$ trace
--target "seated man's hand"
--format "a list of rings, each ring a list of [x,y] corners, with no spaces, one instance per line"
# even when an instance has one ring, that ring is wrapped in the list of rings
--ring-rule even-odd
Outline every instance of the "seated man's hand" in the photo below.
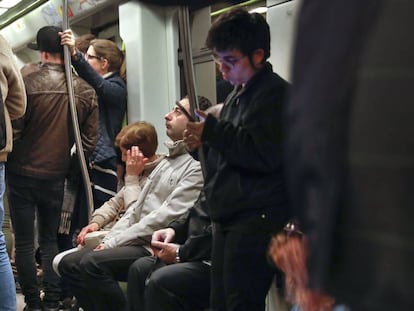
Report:
[[[175,235],[175,233],[174,229],[170,228],[166,228],[164,229],[158,230],[152,233],[151,246],[154,256],[158,256],[160,249],[156,247],[157,243],[168,243],[172,241]]]
[[[175,233],[174,229],[170,228],[166,228],[164,229],[163,229],[155,231],[152,235],[151,243],[151,245],[153,241],[168,243],[172,241],[175,235]]]
[[[100,229],[98,224],[96,223],[91,223],[84,227],[78,235],[77,239],[77,243],[81,245],[85,245],[85,237],[87,233],[97,231]]]
[[[152,246],[157,249],[157,253],[155,255],[163,262],[167,264],[177,263],[176,262],[176,251],[179,246],[178,244],[172,243],[165,243],[156,241],[152,241]]]

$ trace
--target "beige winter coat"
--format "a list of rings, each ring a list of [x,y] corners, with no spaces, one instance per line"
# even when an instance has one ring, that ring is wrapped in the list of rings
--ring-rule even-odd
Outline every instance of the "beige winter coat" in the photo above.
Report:
[[[6,134],[6,145],[0,152],[0,162],[6,162],[8,153],[11,152],[13,144],[13,135],[11,121],[19,118],[23,116],[26,110],[26,96],[24,83],[20,72],[17,67],[12,50],[7,41],[0,35],[0,84],[1,92],[5,108],[4,110],[5,114]]]

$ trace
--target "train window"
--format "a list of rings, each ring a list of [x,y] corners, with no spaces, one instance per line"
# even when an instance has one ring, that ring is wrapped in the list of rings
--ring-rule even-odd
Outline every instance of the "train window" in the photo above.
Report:
[[[0,16],[4,14],[10,9],[14,7],[22,1],[23,0],[4,0],[0,2]]]

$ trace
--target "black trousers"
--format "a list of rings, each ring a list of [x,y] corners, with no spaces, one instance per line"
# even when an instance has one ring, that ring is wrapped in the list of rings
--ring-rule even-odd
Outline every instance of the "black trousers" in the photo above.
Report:
[[[201,310],[209,307],[210,287],[210,265],[200,262],[187,262],[176,264],[167,265],[161,262],[157,261],[155,257],[146,257],[136,260],[130,268],[128,275],[128,300],[129,310],[138,311],[184,311]]]
[[[271,233],[259,232],[247,232],[232,230],[225,230],[215,223],[213,229],[212,273],[211,294],[211,306],[214,311],[256,311],[265,310],[265,299],[274,276],[275,272],[268,263],[267,258],[267,251],[271,236]]]
[[[126,301],[125,296],[117,281],[126,281],[129,267],[137,258],[151,255],[146,249],[140,246],[123,246],[110,249],[106,249],[98,251],[84,248],[76,252],[71,253],[63,257],[59,264],[58,269],[63,279],[70,285],[75,296],[78,300],[81,307],[86,311],[103,311],[107,310],[120,311],[125,310],[126,306]]]
[[[43,285],[45,293],[44,301],[57,302],[60,298],[60,290],[59,279],[52,267],[52,260],[58,251],[57,240],[57,234],[63,197],[63,186],[64,180],[42,180],[8,173],[8,191],[11,217],[15,234],[16,250],[16,267],[18,272],[19,280],[27,304],[31,307],[36,307],[40,305],[40,300],[39,296],[40,292],[36,271],[34,240],[34,233],[35,227],[34,220],[36,215],[37,219],[42,266],[44,274],[43,279]]]

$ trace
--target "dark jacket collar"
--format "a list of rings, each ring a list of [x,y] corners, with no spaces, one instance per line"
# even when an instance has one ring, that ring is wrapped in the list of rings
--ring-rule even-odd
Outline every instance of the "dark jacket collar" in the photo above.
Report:
[[[248,90],[249,89],[256,83],[256,81],[260,80],[262,76],[273,72],[272,65],[268,62],[266,62],[262,68],[258,70],[254,76],[243,86],[237,86],[238,90],[236,97],[238,97]]]

